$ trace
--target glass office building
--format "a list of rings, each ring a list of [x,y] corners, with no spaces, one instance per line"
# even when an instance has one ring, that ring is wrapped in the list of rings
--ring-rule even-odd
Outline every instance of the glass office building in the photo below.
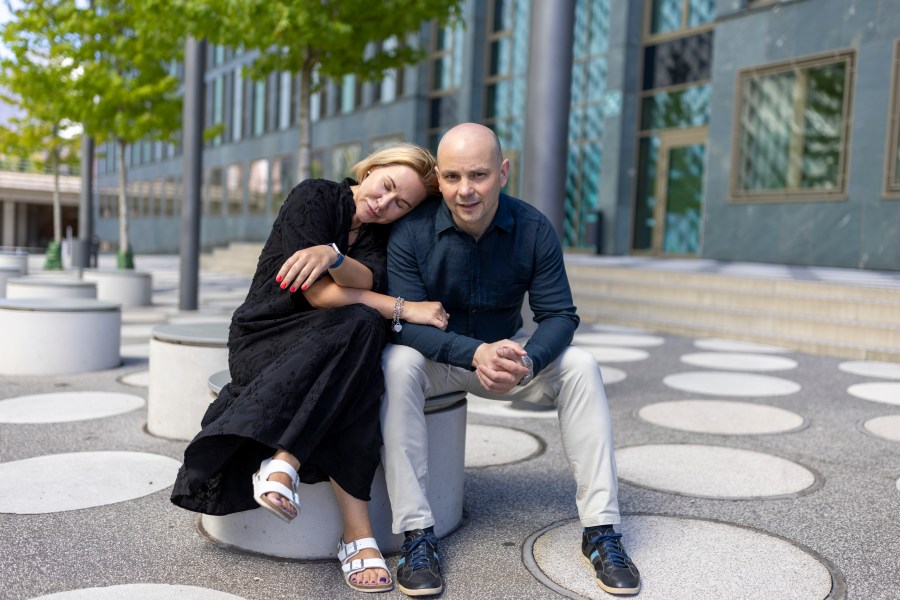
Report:
[[[464,23],[452,28],[424,24],[416,42],[428,51],[425,62],[391,72],[380,82],[360,82],[353,75],[324,83],[312,101],[312,175],[340,179],[357,159],[382,145],[403,139],[435,148],[441,134],[456,123],[476,120],[495,129],[513,169],[506,191],[540,207],[559,207],[552,217],[568,251],[900,270],[900,0],[516,0],[465,0]],[[297,77],[289,73],[274,74],[263,81],[247,80],[240,69],[255,57],[215,46],[209,49],[206,73],[206,126],[219,125],[219,134],[207,144],[203,157],[202,244],[205,249],[235,241],[263,241],[286,193],[297,181]],[[132,241],[136,252],[178,251],[182,162],[178,145],[147,141],[127,149]],[[115,151],[110,145],[98,159],[97,233],[113,245],[117,235]],[[543,143],[533,133],[548,122],[567,134],[565,150],[536,161],[528,150]],[[548,103],[541,95],[535,67],[538,62],[565,76],[569,92]],[[534,198],[531,181],[545,173],[561,182],[554,198]]]

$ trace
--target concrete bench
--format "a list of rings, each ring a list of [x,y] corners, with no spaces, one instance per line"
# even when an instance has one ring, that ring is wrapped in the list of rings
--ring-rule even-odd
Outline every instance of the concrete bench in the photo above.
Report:
[[[151,331],[149,358],[148,419],[147,429],[153,435],[180,440],[190,440],[199,432],[201,419],[210,402],[207,386],[208,375],[228,367],[228,353],[227,349],[228,323],[204,323],[200,324],[171,324],[154,326]]]
[[[0,298],[6,298],[6,286],[9,279],[17,278],[21,277],[22,274],[18,267],[0,264]]]
[[[12,278],[6,281],[6,298],[37,298],[62,299],[74,298],[97,299],[97,287],[95,283],[78,280],[68,275],[60,275],[50,276],[32,276]]]
[[[121,364],[120,347],[121,311],[119,305],[92,299],[74,298],[67,299],[51,298],[7,298],[0,301],[0,375],[44,375],[88,372],[114,368]]]
[[[96,283],[97,299],[116,302],[124,307],[147,306],[152,305],[152,279],[150,273],[126,269],[110,270],[84,269],[82,273],[82,281]]]
[[[312,485],[301,484],[299,494],[302,505],[300,515],[290,523],[286,523],[261,508],[222,516],[201,515],[200,528],[205,535],[221,544],[265,555],[297,559],[314,559],[333,558],[343,530],[342,520],[329,481]],[[428,495],[435,519],[435,532],[440,537],[453,532],[462,522],[463,510],[466,408],[466,392],[458,392],[427,399],[425,408],[429,445],[428,468],[430,473]],[[379,465],[372,485],[369,509],[374,535],[383,554],[399,552],[404,536],[391,533],[391,510],[383,470]],[[230,378],[227,371],[214,374],[209,380],[210,392],[215,396]]]
[[[17,269],[21,275],[28,275],[28,254],[23,252],[0,252],[0,266],[5,267],[12,267]]]

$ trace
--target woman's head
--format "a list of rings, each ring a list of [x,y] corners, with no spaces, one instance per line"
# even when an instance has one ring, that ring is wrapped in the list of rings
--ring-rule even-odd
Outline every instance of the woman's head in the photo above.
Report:
[[[359,184],[353,188],[357,219],[362,223],[390,223],[400,218],[421,203],[427,195],[439,193],[435,168],[436,162],[432,154],[425,149],[411,144],[400,144],[383,148],[371,154],[353,167],[353,172]]]

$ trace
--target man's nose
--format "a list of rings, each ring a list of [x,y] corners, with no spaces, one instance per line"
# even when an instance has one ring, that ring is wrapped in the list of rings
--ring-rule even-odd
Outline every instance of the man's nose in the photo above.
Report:
[[[472,184],[471,186],[471,181],[466,178],[460,180],[459,191],[460,195],[464,196],[468,196],[472,193],[473,189]]]

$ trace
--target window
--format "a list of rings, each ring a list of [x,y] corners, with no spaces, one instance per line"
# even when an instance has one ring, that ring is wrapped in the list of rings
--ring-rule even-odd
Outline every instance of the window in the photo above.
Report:
[[[269,188],[269,162],[266,158],[250,162],[248,183],[249,201],[248,207],[250,215],[259,215],[265,213]]]
[[[216,167],[207,172],[206,193],[206,215],[221,215],[222,211],[224,196],[223,173],[221,168]]]
[[[823,199],[843,196],[846,189],[845,181],[853,68],[852,51],[833,55],[740,72],[738,78],[738,124],[735,142],[732,197],[744,199],[782,199],[786,197]]]
[[[271,190],[271,203],[272,213],[277,214],[288,193],[293,187],[295,183],[295,177],[294,173],[297,165],[297,159],[289,155],[274,159],[274,171],[272,175]]]
[[[715,0],[647,0],[646,23],[647,37],[666,36],[673,33],[708,26],[712,23],[715,17]]]
[[[227,215],[232,216],[240,215],[242,213],[243,201],[243,192],[241,164],[232,164],[227,167],[226,174],[226,191]]]
[[[334,147],[332,153],[331,178],[337,180],[351,176],[351,168],[360,160],[361,152],[361,146],[358,142]]]
[[[892,73],[893,84],[891,110],[889,122],[888,148],[886,152],[887,167],[886,171],[885,194],[894,197],[900,197],[900,39],[895,46]]]

